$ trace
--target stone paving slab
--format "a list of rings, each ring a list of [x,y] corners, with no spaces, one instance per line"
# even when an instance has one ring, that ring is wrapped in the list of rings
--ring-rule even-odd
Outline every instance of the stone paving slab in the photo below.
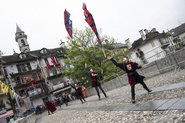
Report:
[[[115,111],[127,111],[133,108],[135,105],[131,103],[125,103],[121,105],[120,105],[115,108]]]
[[[169,88],[166,88],[166,90],[177,89],[175,88],[185,87],[185,82],[181,82],[179,83],[171,84],[167,87]]]
[[[115,111],[115,108],[119,105],[103,105],[105,106],[101,106],[96,110],[107,111]]]
[[[136,103],[135,106],[128,110],[135,110],[144,111],[155,110],[162,105],[168,101],[169,100],[157,100],[155,101],[151,101],[140,103]]]
[[[185,82],[179,82],[181,83],[172,84],[159,87],[155,88],[154,87],[154,92],[157,91],[162,91],[175,89],[183,87],[185,87]]]
[[[168,109],[174,104],[181,99],[179,98],[175,98],[177,99],[170,99],[165,103],[156,109],[159,110],[164,110]]]
[[[181,98],[183,99],[178,100],[175,104],[170,107],[169,109],[180,109],[184,110],[185,108],[185,98]]]

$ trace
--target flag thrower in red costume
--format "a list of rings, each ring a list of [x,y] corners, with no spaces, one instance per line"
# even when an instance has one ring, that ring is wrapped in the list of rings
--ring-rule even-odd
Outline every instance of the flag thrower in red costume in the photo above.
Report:
[[[64,15],[64,21],[65,27],[70,37],[72,38],[72,20],[70,20],[70,14],[65,8]]]
[[[85,3],[84,2],[82,8],[84,11],[85,21],[87,22],[95,34],[97,38],[99,44],[102,48],[103,53],[105,57],[106,57],[105,53],[103,49],[101,41],[97,30],[95,22],[91,13],[88,11]]]

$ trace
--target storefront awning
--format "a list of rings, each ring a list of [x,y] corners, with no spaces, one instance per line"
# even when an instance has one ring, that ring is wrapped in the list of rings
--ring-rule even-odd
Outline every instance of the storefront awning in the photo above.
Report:
[[[9,111],[8,111],[5,113],[1,115],[0,114],[0,118],[4,118],[5,116],[5,118],[11,115],[13,115],[13,111],[11,110]]]

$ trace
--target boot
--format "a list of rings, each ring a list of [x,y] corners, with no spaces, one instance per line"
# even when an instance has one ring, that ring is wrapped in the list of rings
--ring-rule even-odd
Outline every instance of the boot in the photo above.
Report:
[[[148,95],[149,94],[153,91],[149,89],[148,91]]]
[[[132,99],[132,102],[133,104],[136,103],[135,99]]]

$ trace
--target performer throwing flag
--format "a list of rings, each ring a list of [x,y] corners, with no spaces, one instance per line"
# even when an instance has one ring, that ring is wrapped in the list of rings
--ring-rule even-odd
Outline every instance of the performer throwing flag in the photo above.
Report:
[[[143,66],[136,64],[138,63],[136,63],[129,61],[128,57],[124,57],[123,59],[123,63],[118,63],[112,58],[114,57],[108,56],[107,59],[111,60],[114,64],[115,65],[120,68],[127,73],[128,78],[130,86],[131,86],[131,91],[132,103],[133,103],[137,102],[135,100],[135,86],[138,82],[139,83],[143,86],[144,90],[145,88],[148,92],[149,93],[153,91],[149,89],[148,88],[144,82],[143,80],[145,77],[138,74],[136,70],[137,69],[139,69]]]
[[[85,64],[85,69],[84,69],[86,73],[89,75],[92,81],[91,85],[92,84],[92,87],[95,87],[96,91],[97,91],[97,95],[98,95],[99,99],[100,100],[100,93],[99,93],[99,89],[102,91],[105,97],[107,98],[107,96],[103,89],[102,90],[101,83],[99,82],[99,80],[98,80],[98,73],[95,72],[95,71],[94,72],[92,68],[90,69],[90,71],[87,71],[86,67],[87,67],[87,64]],[[98,88],[99,88],[99,89]]]

